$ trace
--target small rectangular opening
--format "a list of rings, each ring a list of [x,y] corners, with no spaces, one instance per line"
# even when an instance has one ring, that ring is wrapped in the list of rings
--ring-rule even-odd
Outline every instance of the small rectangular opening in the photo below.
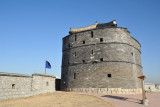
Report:
[[[46,86],[49,86],[49,82],[46,82]]]
[[[108,77],[111,78],[111,74],[108,74]]]
[[[64,74],[62,74],[62,79],[64,79]]]
[[[133,52],[131,52],[132,57],[133,56]]]
[[[74,73],[74,79],[76,79],[76,73]]]
[[[103,58],[100,58],[100,61],[103,61]]]
[[[75,51],[75,55],[76,57],[76,53]]]
[[[85,41],[83,41],[83,44],[85,44]]]
[[[93,31],[91,31],[91,36],[93,39]]]
[[[77,35],[75,35],[75,42],[77,39]]]
[[[85,63],[85,60],[82,60],[83,63]]]
[[[15,89],[15,84],[12,84],[12,89]]]
[[[100,38],[100,42],[103,42],[103,38]]]
[[[68,47],[70,47],[70,44],[68,44]]]
[[[91,54],[93,54],[93,50],[91,50]]]

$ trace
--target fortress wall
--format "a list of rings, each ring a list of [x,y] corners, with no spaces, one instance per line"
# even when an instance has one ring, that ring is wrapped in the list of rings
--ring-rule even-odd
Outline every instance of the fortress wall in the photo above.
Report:
[[[145,91],[150,93],[151,92],[160,92],[160,84],[155,84],[149,83],[145,83],[144,86]]]
[[[31,80],[32,80],[31,76],[25,75],[16,74],[0,73],[0,100],[7,99],[17,98],[22,97],[29,96],[31,95],[30,91],[31,93]]]
[[[33,74],[32,87],[32,92],[35,92],[32,94],[36,94],[50,92],[54,92],[55,90],[55,77],[48,75],[37,74]]]
[[[54,92],[55,90],[55,77],[53,76],[38,74],[33,74],[32,76],[20,74],[3,73],[0,73],[0,101],[2,100],[15,98],[26,97],[42,93],[50,92]],[[45,83],[48,82],[48,85]],[[37,87],[39,88],[36,88]]]
[[[160,84],[156,84],[155,87],[160,90]]]

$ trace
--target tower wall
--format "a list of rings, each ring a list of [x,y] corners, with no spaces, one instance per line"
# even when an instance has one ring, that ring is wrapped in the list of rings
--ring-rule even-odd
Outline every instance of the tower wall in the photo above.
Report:
[[[67,36],[63,38],[63,48],[62,71],[62,89],[73,88],[115,88],[132,89],[136,89],[140,88],[140,81],[137,77],[141,75],[142,75],[141,55],[141,51],[139,42],[132,37],[131,38],[129,31],[128,32],[126,28],[119,27],[111,28],[96,29],[75,33]],[[108,76],[110,75],[111,77]]]

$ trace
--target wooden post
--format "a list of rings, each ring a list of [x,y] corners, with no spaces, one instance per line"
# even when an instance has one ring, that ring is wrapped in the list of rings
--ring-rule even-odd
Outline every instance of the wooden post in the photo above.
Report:
[[[143,79],[141,79],[141,83],[142,91],[142,100],[146,99],[145,98],[144,86],[143,82],[144,84]]]
[[[146,93],[144,89],[144,79],[147,77],[143,76],[140,76],[137,78],[141,79],[141,83],[142,91],[142,104],[147,105],[148,105],[148,100],[146,96]]]

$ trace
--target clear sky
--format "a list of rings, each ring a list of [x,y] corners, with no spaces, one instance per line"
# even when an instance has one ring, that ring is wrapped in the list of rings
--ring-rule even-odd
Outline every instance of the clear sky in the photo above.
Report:
[[[160,0],[95,0],[0,0],[0,72],[16,73],[25,74],[40,73],[44,73],[45,68],[45,60],[48,60],[52,64],[52,69],[47,69],[47,74],[51,74],[60,77],[61,73],[62,47],[62,38],[67,35],[71,27],[81,27],[88,26],[94,24],[96,20],[100,23],[105,23],[113,20],[117,20],[118,26],[123,27],[127,27],[133,37],[141,43],[142,55],[143,74],[147,76],[147,82],[156,83],[160,83]]]

